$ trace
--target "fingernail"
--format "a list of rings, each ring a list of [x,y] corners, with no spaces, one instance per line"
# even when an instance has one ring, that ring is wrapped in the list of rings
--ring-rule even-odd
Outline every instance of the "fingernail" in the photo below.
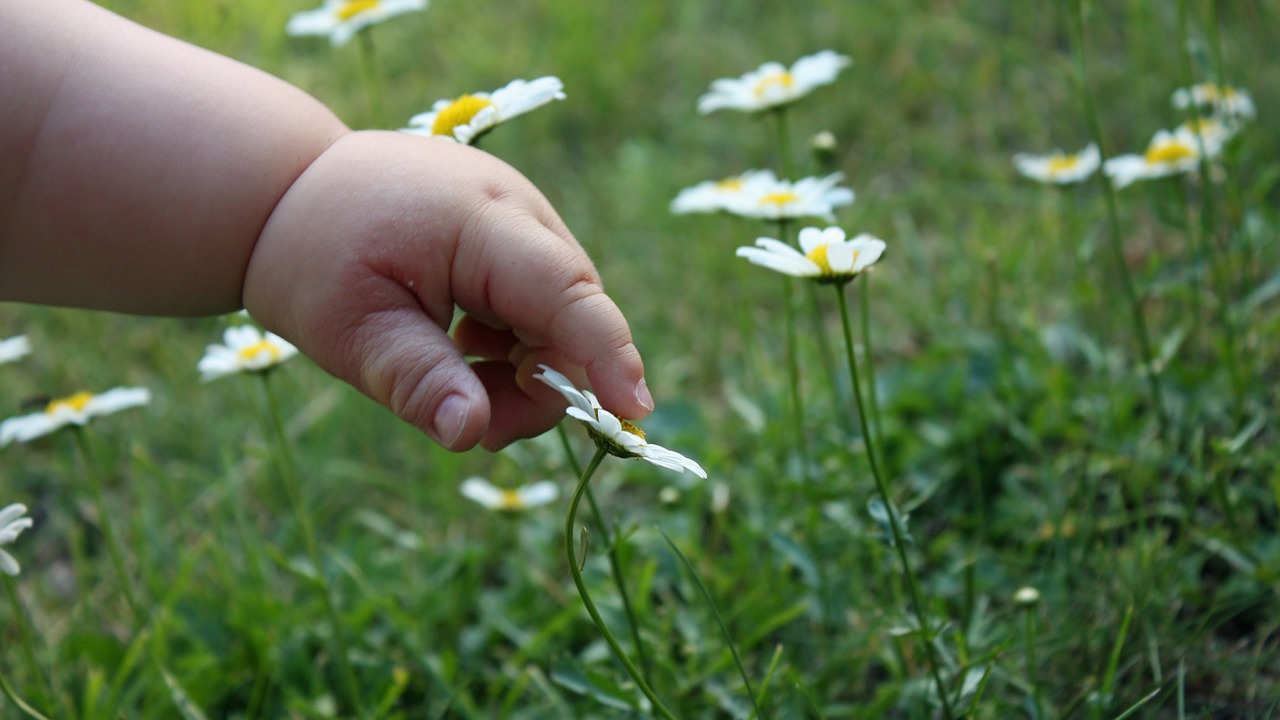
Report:
[[[434,434],[437,441],[448,448],[452,448],[464,431],[469,414],[470,405],[465,396],[458,393],[454,393],[447,396],[439,405],[434,416],[433,423]]]
[[[648,412],[654,410],[654,401],[649,391],[645,380],[641,379],[636,387],[635,396],[640,405],[644,407]]]

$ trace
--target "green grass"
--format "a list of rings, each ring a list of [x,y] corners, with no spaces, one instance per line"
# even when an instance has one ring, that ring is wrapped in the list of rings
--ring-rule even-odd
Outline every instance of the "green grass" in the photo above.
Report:
[[[429,9],[372,29],[393,127],[439,98],[551,73],[563,78],[569,97],[488,135],[484,148],[522,170],[546,193],[591,254],[634,329],[660,409],[644,426],[654,440],[697,458],[712,478],[697,484],[639,463],[607,462],[592,485],[606,518],[623,531],[618,549],[659,695],[679,718],[746,718],[753,707],[713,610],[663,531],[698,571],[769,718],[933,717],[938,713],[924,651],[915,637],[899,567],[866,508],[874,493],[841,363],[835,392],[821,361],[820,332],[840,358],[840,320],[829,291],[818,292],[820,315],[800,313],[802,381],[815,480],[802,481],[789,419],[779,279],[732,256],[770,228],[741,219],[670,215],[668,201],[692,183],[777,163],[768,127],[757,118],[724,112],[699,118],[693,104],[712,80],[831,47],[856,63],[792,110],[793,145],[826,128],[839,138],[836,164],[859,195],[838,224],[885,238],[890,251],[869,277],[889,487],[909,519],[910,553],[932,619],[946,623],[936,643],[950,690],[981,688],[975,717],[1116,717],[1154,693],[1131,717],[1277,717],[1280,692],[1280,460],[1277,428],[1280,137],[1270,130],[1280,106],[1280,75],[1271,70],[1280,16],[1267,2],[1218,3],[1223,75],[1252,93],[1260,114],[1229,150],[1215,194],[1213,267],[1194,243],[1181,179],[1144,182],[1118,193],[1120,226],[1154,344],[1171,352],[1162,380],[1173,432],[1160,436],[1114,265],[1099,185],[1051,191],[1014,175],[1012,152],[1083,148],[1090,136],[1077,85],[1067,3],[914,2],[712,3],[515,0],[490,6],[435,0]],[[133,585],[150,614],[140,634],[119,590],[73,442],[63,435],[0,450],[0,504],[27,503],[38,524],[11,547],[25,571],[12,585],[34,625],[37,675],[20,651],[23,624],[8,597],[0,603],[0,674],[49,717],[177,717],[182,695],[209,717],[349,717],[321,595],[297,568],[306,548],[273,472],[255,384],[237,377],[202,386],[194,366],[222,320],[133,318],[84,311],[0,305],[0,337],[28,333],[37,351],[0,371],[0,418],[17,414],[23,398],[134,384],[152,388],[154,404],[91,425]],[[497,454],[452,455],[301,359],[275,375],[364,706],[393,718],[631,718],[638,695],[583,611],[563,556],[562,522],[574,476],[553,434]],[[114,0],[105,4],[132,19],[275,73],[313,93],[356,128],[369,122],[358,48],[284,37],[283,24],[302,2]],[[1139,151],[1154,131],[1179,122],[1168,96],[1186,82],[1176,3],[1089,3],[1087,58],[1107,152]],[[459,482],[474,473],[507,485],[549,477],[562,483],[562,502],[512,518],[488,513],[458,496]],[[584,572],[606,622],[632,648],[601,537],[592,537]],[[1206,2],[1188,2],[1197,80],[1216,67]],[[1236,398],[1222,356],[1221,306],[1233,317],[1245,393]],[[1034,668],[1026,665],[1024,612],[1012,599],[1022,586],[1036,587]],[[583,464],[592,450],[577,426],[568,428]],[[728,507],[712,508],[715,484],[728,488]]]

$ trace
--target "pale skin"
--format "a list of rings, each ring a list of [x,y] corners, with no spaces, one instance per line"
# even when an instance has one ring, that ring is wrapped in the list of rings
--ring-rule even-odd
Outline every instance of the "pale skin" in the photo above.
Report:
[[[450,449],[495,448],[549,429],[564,415],[562,398],[530,377],[543,362],[593,387],[604,406],[625,417],[642,418],[653,408],[639,356],[622,312],[604,292],[596,269],[546,199],[521,174],[488,154],[442,140],[391,132],[350,130],[315,98],[268,74],[137,25],[82,0],[0,0],[0,300],[156,315],[218,314],[246,308],[257,321],[293,342],[326,371],[350,383]]]

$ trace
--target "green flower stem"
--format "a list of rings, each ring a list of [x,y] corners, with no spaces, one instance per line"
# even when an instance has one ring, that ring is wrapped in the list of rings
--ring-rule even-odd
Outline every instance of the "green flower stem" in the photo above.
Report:
[[[356,33],[360,48],[361,66],[372,125],[382,129],[386,124],[382,101],[382,89],[377,64],[376,47],[369,27],[360,32]]]
[[[75,441],[85,472],[103,536],[117,580],[135,621],[139,625],[145,620],[145,614],[135,594],[125,565],[123,553],[114,530],[110,512],[106,505],[103,474],[98,466],[86,433],[82,427],[76,426],[72,429]]]
[[[1024,633],[1027,677],[1032,687],[1033,702],[1035,711],[1035,718],[1039,719],[1044,717],[1043,695],[1036,671],[1035,648],[1035,629],[1034,604],[1028,604],[1024,609]]]
[[[1145,369],[1144,373],[1152,406],[1155,413],[1161,436],[1170,441],[1169,425],[1163,402],[1163,394],[1158,370],[1154,365],[1155,356],[1139,298],[1132,275],[1124,258],[1123,241],[1113,185],[1104,173],[1100,173],[1110,232],[1110,245],[1116,269],[1120,276],[1126,300],[1129,306],[1135,333],[1138,339]],[[1099,148],[1103,157],[1107,157],[1104,147],[1104,140],[1094,101],[1089,86],[1085,56],[1083,0],[1072,0],[1073,9],[1071,25],[1076,47],[1076,57],[1081,96],[1092,139]]]
[[[864,274],[859,286],[860,317],[862,341],[866,372],[866,387],[871,413],[871,422],[877,448],[881,453],[880,460],[887,465],[883,453],[882,445],[884,436],[874,368],[874,360],[871,355],[871,329],[869,307],[870,303],[869,290],[869,275]]]
[[[920,627],[930,668],[943,706],[945,718],[955,718],[946,686],[941,678],[940,663],[934,643],[935,637],[934,632],[928,621],[922,596],[906,550],[902,528],[880,469],[873,446],[874,440],[870,433],[854,350],[854,339],[843,285],[835,285],[846,348],[846,359],[849,367],[865,449],[879,496],[885,507],[893,540],[906,582],[915,614]],[[871,348],[868,343],[863,349],[871,358]]]
[[[799,448],[802,465],[802,477],[808,479],[810,475],[810,457],[808,437],[804,429],[804,408],[800,390],[800,381],[794,281],[789,276],[784,278],[782,299],[784,312],[787,373],[793,428],[796,434],[796,447]],[[790,223],[785,219],[778,220],[779,239],[789,245],[793,245]]]
[[[572,497],[565,523],[565,535],[566,551],[570,572],[585,608],[613,652],[641,691],[652,703],[654,711],[667,720],[676,720],[675,716],[662,704],[644,677],[632,662],[603,620],[589,594],[580,569],[575,547],[576,537],[574,531],[576,518],[581,499],[587,491],[590,480],[608,453],[603,449],[598,449],[582,475]]]
[[[324,571],[310,516],[307,509],[290,443],[285,432],[276,396],[268,372],[256,373],[261,380],[267,407],[268,425],[275,447],[272,456],[294,513],[304,544],[331,628],[333,641],[344,692],[348,701],[359,717],[366,717],[354,671],[350,663],[348,643],[342,622],[333,601],[332,590]]]
[[[621,598],[642,672],[646,682],[651,682],[651,668],[645,647],[640,636],[638,620],[631,602],[622,570],[620,554],[618,548],[619,534],[607,526],[592,492],[588,486],[586,493],[587,500],[592,511],[597,529],[608,547],[607,557],[609,561],[612,576],[617,587]],[[582,468],[573,452],[563,423],[558,423],[557,432],[569,462],[576,475],[582,476]]]
[[[783,105],[778,107],[770,112],[774,119],[776,134],[776,145],[779,156],[779,164],[784,180],[795,181],[796,175],[795,162],[792,149],[787,111],[787,106]]]
[[[817,346],[818,357],[832,387],[838,387],[838,370],[829,336],[825,330],[825,326],[818,294],[819,289],[817,283],[805,283],[813,325],[813,332]],[[852,420],[845,413],[839,413],[841,425],[846,432],[853,433]],[[844,407],[842,400],[836,399],[837,409]]]
[[[1223,275],[1224,267],[1215,238],[1216,214],[1216,199],[1210,175],[1212,169],[1202,134],[1196,131],[1199,155],[1199,169],[1202,185],[1199,225],[1200,244],[1213,279],[1217,296],[1218,323],[1222,328],[1221,350],[1229,377],[1236,414],[1242,414],[1245,393],[1244,380],[1239,370],[1236,352],[1236,330],[1230,307],[1228,281]],[[1186,0],[1177,2],[1179,34],[1183,41],[1183,71],[1185,86],[1190,89],[1196,82],[1190,52],[1190,33],[1188,25]],[[1190,102],[1188,107],[1190,120],[1197,128],[1202,116],[1196,102]],[[1215,55],[1215,62],[1219,63],[1218,72],[1222,72],[1220,55]],[[1188,201],[1187,207],[1190,214],[1192,204]],[[1189,229],[1196,226],[1189,222]],[[1214,49],[1220,54],[1220,48]]]
[[[23,700],[12,688],[2,673],[0,673],[0,692],[13,704],[27,716],[36,720],[48,720],[48,718]]]
[[[0,574],[6,593],[13,608],[19,630],[19,634],[23,657],[31,677],[39,679],[41,696],[34,699],[38,705],[56,706],[57,696],[52,680],[43,670],[35,655],[35,633],[32,621],[18,594],[15,581],[6,575]],[[57,708],[60,714],[65,715],[65,708]]]

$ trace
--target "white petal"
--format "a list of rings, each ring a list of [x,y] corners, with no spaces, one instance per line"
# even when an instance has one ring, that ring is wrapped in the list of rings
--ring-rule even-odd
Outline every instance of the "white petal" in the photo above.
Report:
[[[549,481],[541,481],[517,490],[525,507],[536,507],[554,502],[559,496],[559,488],[556,483]]]
[[[23,334],[0,341],[0,364],[10,362],[25,356],[31,352],[31,347],[27,337]]]
[[[886,242],[868,234],[864,233],[858,236],[848,244],[854,247],[857,251],[856,261],[852,269],[855,272],[859,272],[878,261],[882,256],[886,248]]]
[[[21,442],[26,442],[50,433],[68,424],[68,420],[42,412],[8,419],[0,423],[0,448],[14,441]]]
[[[460,491],[463,496],[476,502],[489,509],[499,509],[503,507],[503,494],[501,490],[484,479],[477,477],[470,477],[460,485]]]
[[[15,503],[7,506],[0,510],[0,530],[18,518],[26,514],[27,510],[26,506],[20,503]]]
[[[30,518],[23,518],[4,524],[0,524],[0,545],[12,543],[19,536],[21,532],[33,526],[33,520]]]
[[[20,567],[17,561],[5,551],[0,548],[0,572],[15,578],[20,572]]]
[[[316,9],[297,13],[290,18],[286,26],[286,34],[293,36],[329,35],[339,20],[336,13],[326,7]]]
[[[85,406],[85,411],[89,417],[110,414],[124,409],[146,405],[151,401],[151,394],[148,388],[116,388],[94,396]]]
[[[841,243],[827,246],[827,261],[833,273],[839,275],[848,274],[854,272],[854,261],[857,254],[857,248],[851,243]]]

